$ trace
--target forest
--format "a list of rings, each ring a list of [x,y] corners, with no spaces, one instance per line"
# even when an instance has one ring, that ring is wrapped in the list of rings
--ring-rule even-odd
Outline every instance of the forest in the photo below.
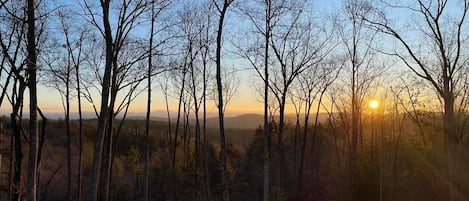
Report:
[[[127,0],[62,0],[40,1],[0,0],[0,200],[55,201],[115,201],[184,200],[261,201],[431,201],[436,200],[469,201],[469,33],[468,20],[469,0]],[[52,107],[60,108],[59,117],[53,114]]]

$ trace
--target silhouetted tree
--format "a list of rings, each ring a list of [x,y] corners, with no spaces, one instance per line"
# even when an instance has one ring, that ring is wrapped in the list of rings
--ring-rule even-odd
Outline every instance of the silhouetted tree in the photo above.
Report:
[[[226,153],[227,155],[226,146],[225,134],[224,121],[224,109],[223,107],[225,103],[223,100],[224,97],[223,94],[221,63],[221,52],[222,44],[223,28],[225,17],[229,7],[235,0],[224,0],[221,4],[215,0],[213,0],[214,4],[218,11],[219,15],[216,44],[216,73],[217,93],[218,101],[217,99],[218,115],[219,121],[220,143],[221,148],[220,153],[221,166],[222,178],[222,201],[230,201],[229,192],[229,188],[227,170],[227,164]]]
[[[350,131],[351,141],[349,149],[349,161],[348,165],[349,175],[349,187],[348,192],[352,201],[357,195],[357,184],[358,186],[357,175],[358,147],[362,124],[361,120],[365,99],[369,92],[370,88],[382,71],[377,62],[375,43],[376,42],[377,32],[366,27],[365,22],[360,16],[370,14],[365,11],[360,10],[359,5],[360,1],[354,0],[347,0],[343,2],[343,8],[345,12],[344,16],[340,17],[336,20],[336,24],[344,52],[343,52],[345,60],[343,73],[345,74],[347,80],[343,82],[347,86],[346,96],[342,98],[344,102],[350,102],[349,106],[350,116],[350,122],[345,124],[350,128]]]

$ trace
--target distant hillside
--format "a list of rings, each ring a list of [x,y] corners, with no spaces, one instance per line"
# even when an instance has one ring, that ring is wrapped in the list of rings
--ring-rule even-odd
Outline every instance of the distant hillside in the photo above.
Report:
[[[231,117],[225,117],[225,128],[232,129],[255,129],[263,125],[264,118],[263,115],[257,114],[242,114],[242,115]],[[207,128],[218,128],[219,122],[217,117],[209,117],[206,122]],[[285,122],[293,124],[296,122],[296,116],[291,114],[285,116]],[[319,121],[321,122],[327,120],[327,114],[323,113],[319,113]],[[157,121],[162,121],[166,123],[167,119],[162,117],[153,117],[152,120]],[[311,125],[314,121],[315,115],[311,114],[309,118],[309,122]],[[133,117],[128,117],[131,119],[145,119],[141,116],[135,116]],[[300,115],[300,120],[302,124],[304,115]],[[173,124],[177,121],[174,117],[171,120]],[[191,124],[195,124],[193,118]]]
[[[225,117],[225,128],[248,129],[254,129],[258,127],[263,124],[263,116],[258,114],[244,114],[239,116],[231,117]],[[211,117],[213,118],[208,118],[206,123],[207,127],[214,128],[218,128],[219,126],[219,121],[218,117]]]
[[[248,129],[254,129],[262,125],[263,125],[264,119],[263,115],[255,114],[244,114],[239,116],[231,117],[225,117],[225,128]],[[207,127],[216,128],[218,128],[218,120],[217,116],[212,118],[208,118],[207,121]],[[294,115],[286,115],[285,118],[285,122],[294,124],[296,121],[296,116]],[[318,119],[318,121],[322,122],[326,120],[328,116],[324,113],[320,113]],[[309,124],[312,124],[314,122],[315,114],[311,114],[309,118]],[[304,120],[303,115],[300,115],[300,120],[302,124]],[[278,119],[278,115],[276,118]]]

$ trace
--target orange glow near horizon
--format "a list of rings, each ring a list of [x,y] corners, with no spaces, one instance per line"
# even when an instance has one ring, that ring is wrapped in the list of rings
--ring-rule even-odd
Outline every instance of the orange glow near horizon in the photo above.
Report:
[[[254,95],[255,93],[246,86],[235,95],[226,108],[226,116],[234,116],[242,114],[263,114],[263,103]],[[40,106],[43,111],[47,113],[63,113],[64,108],[62,104],[60,94],[54,89],[40,86],[39,89],[41,93],[38,97]],[[159,113],[165,113],[166,109],[166,105],[163,94],[157,91],[157,92],[153,94],[151,106],[152,112]],[[145,96],[139,96],[130,104],[129,112],[137,114],[145,112],[147,101]],[[93,105],[99,111],[99,106],[100,98],[99,94],[93,94],[95,99],[91,102],[82,97],[82,112],[89,113],[94,113]],[[207,112],[214,116],[217,112],[217,108],[214,101],[207,101]],[[177,100],[171,97],[168,102],[169,106],[169,110],[173,112],[177,111]],[[288,104],[285,108],[285,114],[295,114],[295,109],[292,104]],[[70,109],[72,113],[78,112],[76,101],[76,99],[72,99],[71,102]],[[0,113],[8,113],[10,108],[6,107],[0,108]],[[26,92],[25,105],[28,105],[28,97]]]

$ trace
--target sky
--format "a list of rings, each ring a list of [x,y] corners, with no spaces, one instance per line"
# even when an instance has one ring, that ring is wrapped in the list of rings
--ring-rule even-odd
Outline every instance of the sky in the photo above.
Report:
[[[226,116],[231,116],[248,113],[254,113],[263,114],[263,108],[262,99],[256,89],[262,88],[262,80],[256,74],[252,67],[239,59],[233,59],[233,53],[225,48],[222,53],[228,55],[221,60],[224,66],[236,66],[245,69],[252,69],[250,70],[243,70],[236,73],[237,81],[237,89],[226,110]],[[38,85],[39,95],[39,105],[45,113],[63,114],[63,109],[62,100],[59,93],[56,89],[44,86],[44,82]],[[342,0],[313,0],[312,7],[313,12],[317,12],[318,16],[322,13],[329,15],[340,13],[341,5]],[[165,116],[166,110],[165,100],[163,95],[157,82],[155,82],[152,87],[153,91],[151,106],[152,110],[152,116]],[[146,98],[147,94],[143,92],[134,100],[129,109],[129,115],[139,116],[144,114],[147,102]],[[231,37],[226,32],[233,31],[238,31],[237,27],[240,22],[234,14],[227,16],[225,28],[229,31],[225,31],[225,37]],[[93,117],[93,105],[99,106],[99,99],[96,99],[94,104],[82,99],[83,111],[90,113],[89,117]],[[209,116],[216,116],[216,109],[214,100],[207,102]],[[173,112],[177,110],[177,98],[169,97],[169,108]],[[6,114],[10,112],[11,108],[7,103],[0,109],[0,113]],[[71,109],[72,113],[77,111],[76,98],[72,100]],[[293,105],[288,105],[286,109],[286,113],[294,113]],[[26,96],[25,100],[28,100],[28,91],[26,91]],[[399,17],[400,13],[393,13]],[[99,98],[96,93],[94,98]],[[26,107],[28,101],[24,101]],[[157,77],[154,79],[162,79]]]
[[[223,53],[229,56],[222,58],[222,63],[226,66],[240,66],[244,69],[251,69],[238,72],[236,75],[238,79],[237,84],[237,90],[226,109],[226,116],[232,116],[249,113],[254,113],[263,114],[263,108],[262,99],[256,89],[262,87],[262,82],[260,78],[256,76],[255,72],[250,66],[243,62],[232,58],[232,54],[229,50],[223,49]],[[44,83],[40,83],[38,86],[39,93],[38,100],[40,108],[47,114],[63,114],[63,107],[60,95],[56,89],[44,86]],[[341,5],[342,0],[312,0],[313,12],[317,12],[318,16],[322,13],[329,15],[340,13]],[[153,91],[151,106],[152,110],[152,116],[165,116],[166,111],[165,99],[156,81],[152,87]],[[138,116],[144,115],[147,103],[146,96],[146,92],[142,92],[139,96],[131,105],[129,109],[129,115]],[[238,30],[237,26],[240,21],[236,18],[234,14],[230,14],[226,20],[225,28],[230,31],[225,31],[225,37],[229,37],[227,32]],[[82,99],[83,109],[90,118],[94,116],[92,105],[99,106],[99,100],[95,100],[94,104]],[[217,116],[216,109],[214,101],[208,101],[208,116]],[[172,112],[177,111],[177,99],[169,97],[169,107]],[[0,110],[0,114],[7,115],[11,110],[10,104],[4,104]],[[459,10],[457,6],[458,1],[449,1],[449,11],[455,10]],[[72,100],[71,109],[72,113],[77,111],[76,98]],[[288,105],[285,113],[294,113],[293,105]],[[27,112],[28,98],[28,92],[26,89],[25,106],[24,111]],[[401,17],[406,15],[398,12],[391,13],[393,17]],[[415,20],[408,16],[402,18],[407,22],[415,22]],[[69,3],[74,1],[57,0],[57,1]],[[179,0],[184,1],[192,2],[190,0]],[[419,37],[418,34],[412,37]]]
[[[263,113],[263,105],[260,97],[256,91],[254,85],[261,82],[260,78],[256,77],[254,70],[245,70],[237,74],[237,76],[239,81],[237,90],[227,108],[226,115],[229,116],[250,113]],[[62,100],[59,93],[56,89],[39,84],[38,88],[39,91],[38,100],[40,108],[46,113],[63,113],[63,107]],[[152,104],[151,106],[154,116],[163,116],[166,108],[163,95],[157,84],[154,84],[153,88]],[[146,92],[143,92],[132,104],[129,110],[131,114],[140,115],[144,114],[146,107]],[[332,10],[340,6],[339,0],[315,0],[313,6],[318,10]],[[83,111],[92,113],[93,111],[92,103],[90,103],[84,99],[82,99]],[[212,101],[207,103],[209,115],[216,115],[216,109],[215,102]],[[169,108],[174,111],[177,109],[177,103],[175,98],[170,98]],[[72,102],[71,108],[72,112],[77,112],[76,97]],[[3,107],[0,110],[1,113],[9,112],[11,108],[7,107]],[[231,62],[232,65],[241,65],[237,63],[235,63]],[[223,60],[222,62],[229,63],[230,61]],[[227,24],[230,24],[229,19],[227,19]],[[26,95],[30,92],[26,91]],[[29,100],[27,96],[25,100]]]
[[[261,101],[261,98],[254,88],[258,88],[257,84],[261,84],[261,79],[255,76],[255,71],[251,70],[245,70],[237,73],[238,83],[237,90],[235,93],[226,110],[226,116],[231,116],[248,113],[257,113],[261,114],[263,111],[263,105]],[[47,114],[62,114],[64,110],[63,109],[62,100],[58,91],[53,88],[44,86],[41,82],[38,86],[39,95],[38,96],[38,102],[41,109]],[[151,116],[164,116],[166,107],[164,97],[157,84],[154,84],[153,89],[152,102],[151,107],[153,112]],[[129,113],[135,115],[143,115],[146,108],[147,101],[146,98],[147,94],[144,92],[132,103],[129,109]],[[333,10],[336,8],[340,8],[339,0],[317,0],[312,3],[316,10]],[[82,103],[83,111],[93,116],[93,104],[82,98]],[[212,115],[216,115],[216,110],[215,101],[207,102],[209,116]],[[177,102],[175,98],[170,98],[169,107],[171,111],[176,111],[177,107]],[[0,113],[7,114],[11,109],[8,104],[4,104],[3,108],[0,108]],[[223,59],[224,65],[241,65],[236,61],[231,61],[228,59]],[[77,112],[76,98],[72,99],[71,107],[72,113]],[[236,23],[230,23],[231,19],[227,19],[227,24],[226,28],[229,29],[228,25],[232,26],[236,26]],[[29,92],[26,90],[25,105],[27,105]],[[287,108],[287,113],[293,113],[293,108]],[[27,111],[26,106],[24,111]]]

